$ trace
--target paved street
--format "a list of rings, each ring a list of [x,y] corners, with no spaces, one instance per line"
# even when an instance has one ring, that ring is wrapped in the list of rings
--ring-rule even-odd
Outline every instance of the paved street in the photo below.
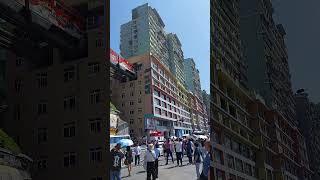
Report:
[[[164,180],[197,180],[196,175],[195,166],[193,165],[186,165],[188,162],[188,158],[184,155],[183,162],[183,166],[181,167],[176,167],[177,163],[174,155],[175,164],[172,164],[172,160],[171,162],[169,157],[169,164],[165,166],[165,159],[163,156],[160,158],[159,165],[159,180],[163,179]],[[128,171],[126,166],[123,166],[121,173],[122,177],[122,179],[127,180],[142,180],[146,179],[146,172],[143,167],[143,162],[140,162],[140,166],[135,166],[133,161],[132,166],[132,170],[131,175],[130,177],[126,176],[128,175]],[[200,170],[202,169],[201,167]]]

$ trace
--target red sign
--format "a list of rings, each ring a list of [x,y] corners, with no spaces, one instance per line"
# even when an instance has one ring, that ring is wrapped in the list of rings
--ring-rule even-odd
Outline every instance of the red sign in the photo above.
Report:
[[[110,50],[110,62],[115,65],[118,64],[118,56],[111,48]]]
[[[133,68],[133,64],[132,66],[128,61],[123,58],[124,57],[119,56],[119,60],[120,68],[124,70],[128,70],[129,71],[134,72]]]
[[[113,64],[117,65],[119,63],[121,69],[125,71],[129,71],[133,73],[135,73],[133,65],[129,63],[126,59],[119,55],[114,51],[111,48],[110,50],[110,62]]]
[[[150,133],[150,136],[162,136],[162,133],[160,132],[154,132]]]

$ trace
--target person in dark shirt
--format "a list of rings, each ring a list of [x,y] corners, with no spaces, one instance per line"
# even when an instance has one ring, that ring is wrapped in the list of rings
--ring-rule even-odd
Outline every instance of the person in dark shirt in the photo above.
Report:
[[[202,153],[199,147],[199,145],[197,141],[194,145],[195,145],[194,158],[194,163],[196,167],[196,172],[198,180],[200,177],[200,168]]]
[[[120,180],[121,178],[121,165],[122,159],[123,159],[125,155],[124,154],[121,150],[121,144],[117,144],[111,151],[111,156],[112,158],[111,163],[110,176],[110,180]]]
[[[128,168],[128,176],[131,176],[131,171],[132,167],[131,164],[133,161],[132,151],[129,145],[128,147],[127,145],[126,149],[125,158],[126,156],[125,162],[126,160],[126,164]]]

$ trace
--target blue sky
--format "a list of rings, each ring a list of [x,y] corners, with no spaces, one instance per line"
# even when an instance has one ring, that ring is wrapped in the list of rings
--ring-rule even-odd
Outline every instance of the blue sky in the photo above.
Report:
[[[120,25],[131,20],[131,10],[136,7],[145,3],[149,3],[149,5],[157,10],[165,24],[165,31],[168,33],[176,33],[181,42],[185,58],[193,57],[195,61],[197,69],[199,69],[201,82],[201,87],[210,93],[210,7],[209,0],[110,0],[110,47],[117,52],[120,52],[119,48],[120,40]]]

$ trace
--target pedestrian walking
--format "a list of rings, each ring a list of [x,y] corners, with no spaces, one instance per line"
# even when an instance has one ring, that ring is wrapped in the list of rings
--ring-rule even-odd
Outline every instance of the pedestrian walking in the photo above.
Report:
[[[195,145],[194,156],[194,162],[196,169],[197,179],[201,178],[200,177],[200,167],[202,154],[201,150],[199,146],[199,143],[198,142],[193,145]]]
[[[134,147],[135,159],[135,167],[137,164],[140,165],[140,158],[141,152],[141,148],[139,144],[139,142],[135,148]]]
[[[201,152],[202,159],[204,159],[206,155],[206,153],[207,153],[204,145],[206,140],[201,140],[201,144],[200,149],[202,153]]]
[[[155,147],[156,160],[155,161],[155,177],[158,178],[158,164],[160,155],[160,151],[159,144],[156,144]]]
[[[180,162],[180,166],[182,166],[182,160],[183,146],[182,141],[180,138],[176,144],[176,149],[175,147],[176,152],[177,162],[177,166],[179,166],[179,162]]]
[[[165,142],[166,157],[166,165],[168,165],[168,159],[170,155],[172,159],[173,164],[174,162],[172,153],[173,151],[172,152],[173,148],[173,145],[170,139],[167,139],[166,144]]]
[[[212,146],[210,142],[211,141],[206,141],[204,144],[205,148],[207,152],[205,157],[203,161],[203,165],[202,172],[200,176],[200,180],[210,180],[210,162],[211,162],[213,157],[212,156]]]
[[[144,160],[146,164],[147,174],[147,180],[151,180],[151,176],[152,176],[152,180],[155,180],[156,178],[155,169],[155,165],[156,155],[154,149],[153,144],[149,144],[147,150],[145,154]]]
[[[121,162],[124,157],[124,154],[121,150],[121,144],[118,143],[111,151],[111,156],[112,158],[111,163],[110,176],[110,180],[121,180]]]
[[[131,176],[131,171],[132,167],[131,163],[133,162],[132,150],[131,150],[130,146],[127,146],[126,148],[125,159],[126,157],[124,164],[127,165],[128,171],[128,176]]]
[[[192,164],[192,155],[193,151],[192,146],[193,148],[193,144],[191,140],[192,139],[188,139],[186,150],[187,151],[187,155],[189,162],[189,164]]]

